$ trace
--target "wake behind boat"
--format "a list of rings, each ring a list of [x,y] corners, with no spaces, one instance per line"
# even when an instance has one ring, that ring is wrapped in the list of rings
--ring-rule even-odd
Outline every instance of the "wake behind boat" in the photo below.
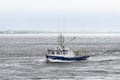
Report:
[[[80,51],[76,51],[74,52],[69,50],[69,48],[66,48],[64,45],[64,37],[61,33],[58,37],[58,46],[54,49],[48,49],[46,55],[46,61],[49,62],[70,62],[77,61],[85,60],[90,57],[89,56],[89,55],[85,53],[80,53]]]

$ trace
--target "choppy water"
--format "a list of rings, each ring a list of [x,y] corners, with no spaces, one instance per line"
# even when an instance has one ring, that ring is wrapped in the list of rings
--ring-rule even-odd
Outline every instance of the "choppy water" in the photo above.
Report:
[[[97,36],[99,37],[93,36],[88,37],[86,36],[78,36],[76,40],[73,41],[68,44],[70,40],[73,37],[66,37],[66,41],[69,41],[66,44],[67,47],[70,47],[71,50],[81,50],[81,52],[87,52],[91,54],[92,55],[89,59],[85,61],[81,61],[69,63],[47,63],[46,64],[44,55],[45,55],[47,48],[51,47],[52,48],[56,47],[56,38],[54,35],[53,37],[49,36],[0,36],[0,80],[42,80],[46,79],[57,80],[61,79],[62,80],[120,80],[120,36]]]

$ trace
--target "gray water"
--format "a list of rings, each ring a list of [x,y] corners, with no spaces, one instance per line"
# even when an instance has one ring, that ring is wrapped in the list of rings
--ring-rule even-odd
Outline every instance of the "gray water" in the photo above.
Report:
[[[47,49],[56,47],[56,37],[54,36],[50,37],[52,36],[0,36],[0,80],[44,80],[48,79],[53,80],[98,80],[120,80],[120,37],[116,36],[97,36],[99,37],[91,36],[90,37],[78,36],[75,41],[69,42],[72,37],[66,37],[66,41],[68,41],[65,45],[71,49],[69,50],[79,50],[82,52],[88,52],[91,56],[88,60],[84,61],[71,62],[65,63],[46,63],[45,60],[45,54]]]

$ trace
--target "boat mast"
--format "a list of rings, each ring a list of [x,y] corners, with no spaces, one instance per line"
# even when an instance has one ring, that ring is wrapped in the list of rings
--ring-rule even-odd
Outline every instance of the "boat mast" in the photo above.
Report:
[[[57,37],[58,41],[58,48],[60,49],[64,49],[64,36],[63,36],[61,32],[60,34],[60,29],[59,31],[60,27],[60,25],[59,27],[60,23],[59,25],[60,21],[58,16],[58,39]]]

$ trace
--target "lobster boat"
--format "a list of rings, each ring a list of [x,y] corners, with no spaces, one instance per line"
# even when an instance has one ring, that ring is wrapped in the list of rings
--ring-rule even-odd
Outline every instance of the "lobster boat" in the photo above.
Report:
[[[46,61],[49,62],[69,62],[78,61],[85,60],[90,57],[89,56],[89,55],[85,53],[80,53],[80,51],[71,51],[68,47],[67,49],[64,45],[64,37],[61,33],[58,37],[58,44],[56,48],[52,49],[48,49],[46,55]]]

